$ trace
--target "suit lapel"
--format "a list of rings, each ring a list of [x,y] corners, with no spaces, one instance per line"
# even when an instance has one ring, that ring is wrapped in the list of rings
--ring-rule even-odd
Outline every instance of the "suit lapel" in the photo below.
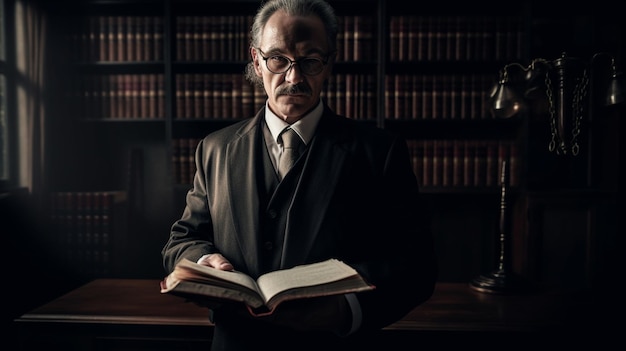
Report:
[[[255,146],[263,145],[260,139],[257,126],[264,113],[260,113],[238,131],[237,136],[228,146],[226,158],[230,166],[226,168],[231,171],[226,175],[229,193],[227,197],[230,201],[235,236],[245,260],[249,272],[257,273],[259,267],[257,254],[259,245],[257,232],[260,228],[259,219],[259,183],[254,170],[258,167],[260,153],[256,151]],[[251,220],[240,220],[244,218]]]

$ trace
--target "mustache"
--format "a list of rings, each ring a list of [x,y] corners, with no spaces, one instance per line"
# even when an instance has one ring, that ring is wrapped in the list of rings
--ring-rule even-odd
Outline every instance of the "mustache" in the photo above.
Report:
[[[303,94],[308,96],[312,95],[312,91],[310,87],[308,85],[302,84],[297,84],[293,85],[287,85],[278,87],[276,91],[276,95],[282,95],[299,94]]]

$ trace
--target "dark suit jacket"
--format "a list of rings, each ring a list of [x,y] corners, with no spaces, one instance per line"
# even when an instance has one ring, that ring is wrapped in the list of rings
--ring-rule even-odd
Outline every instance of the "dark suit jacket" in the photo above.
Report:
[[[297,181],[293,203],[286,215],[289,224],[284,235],[284,248],[280,265],[271,269],[281,269],[334,257],[351,265],[377,287],[373,292],[356,294],[362,308],[363,330],[379,329],[399,319],[416,306],[430,297],[436,280],[436,267],[428,219],[418,197],[418,188],[406,144],[386,131],[364,123],[338,116],[326,107],[307,154],[298,161],[303,171]],[[162,252],[165,268],[169,272],[182,257],[197,261],[203,254],[219,252],[231,261],[236,269],[256,277],[264,272],[260,264],[262,245],[259,232],[264,220],[272,211],[262,199],[262,178],[258,173],[260,161],[267,151],[263,139],[264,109],[255,116],[210,134],[200,142],[196,152],[197,173],[182,216],[172,227],[171,235]],[[248,321],[231,320],[217,309],[214,313],[216,325],[216,338],[252,340],[257,347],[267,341],[269,347],[276,349],[268,334],[273,332]],[[290,331],[280,329],[278,338],[287,339]],[[256,339],[254,331],[262,330]]]

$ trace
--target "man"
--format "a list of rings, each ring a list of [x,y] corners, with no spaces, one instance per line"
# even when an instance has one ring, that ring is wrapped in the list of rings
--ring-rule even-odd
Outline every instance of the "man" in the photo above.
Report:
[[[369,344],[376,331],[398,320],[431,296],[436,279],[436,266],[428,223],[419,204],[418,189],[405,142],[380,129],[336,115],[320,98],[321,91],[331,72],[336,54],[337,22],[332,8],[321,0],[271,0],[261,6],[252,26],[251,61],[246,70],[247,79],[256,84],[262,84],[268,96],[266,105],[254,118],[240,122],[206,136],[198,145],[195,157],[197,170],[192,189],[187,193],[185,213],[172,225],[170,238],[162,252],[168,274],[183,257],[217,269],[242,271],[255,278],[266,272],[336,258],[352,266],[377,288],[370,292],[284,302],[271,316],[254,317],[240,304],[211,305],[214,330],[212,350],[241,350],[264,349],[281,350],[336,349]],[[283,129],[292,129],[300,142],[300,156],[289,171],[281,171],[282,160],[288,154]]]

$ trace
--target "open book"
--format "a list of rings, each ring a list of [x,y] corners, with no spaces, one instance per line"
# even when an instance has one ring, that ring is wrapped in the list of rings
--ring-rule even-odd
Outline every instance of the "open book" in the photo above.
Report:
[[[251,313],[256,315],[271,314],[280,303],[287,300],[350,293],[375,289],[356,270],[339,260],[333,259],[311,264],[298,266],[288,269],[269,272],[259,277],[256,281],[251,277],[243,273],[235,271],[224,271],[198,264],[187,259],[183,259],[178,263],[173,272],[166,277],[161,283],[161,293],[166,293],[197,300],[206,299],[215,301],[226,300],[242,302],[246,304]]]

